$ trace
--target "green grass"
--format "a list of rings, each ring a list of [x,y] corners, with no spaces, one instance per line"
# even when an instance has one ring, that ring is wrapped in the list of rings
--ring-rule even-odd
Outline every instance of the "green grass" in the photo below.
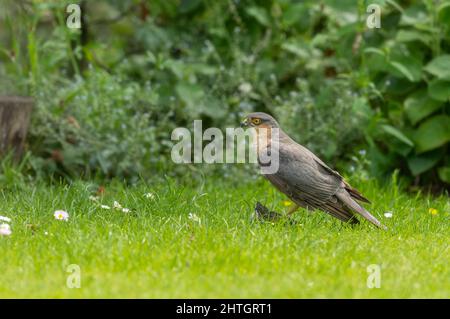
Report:
[[[129,214],[114,210],[104,210],[88,198],[97,188],[92,184],[78,181],[70,186],[48,186],[44,184],[0,191],[0,215],[11,217],[12,236],[0,238],[0,298],[26,297],[54,297],[205,298],[238,297],[249,298],[447,298],[450,294],[448,197],[433,198],[403,194],[395,186],[377,187],[372,181],[355,183],[374,203],[367,207],[389,227],[388,231],[379,230],[364,222],[353,229],[322,213],[309,214],[303,211],[297,214],[297,224],[252,221],[250,217],[257,199],[276,211],[282,210],[284,197],[262,180],[236,183],[209,178],[202,187],[181,185],[174,180],[163,184],[126,187],[118,183],[109,184],[100,202],[111,206],[114,200],[131,209]],[[68,264],[78,264],[81,269],[81,289],[66,288]],[[381,265],[381,288],[367,288],[367,267],[372,264]],[[57,209],[66,209],[70,215],[69,222],[55,220],[52,213]],[[386,219],[382,213],[387,210],[394,212],[392,219]],[[189,218],[189,213],[194,213],[201,219],[200,223]],[[144,198],[143,193],[155,193],[155,199]],[[438,215],[429,214],[429,208],[437,209]]]

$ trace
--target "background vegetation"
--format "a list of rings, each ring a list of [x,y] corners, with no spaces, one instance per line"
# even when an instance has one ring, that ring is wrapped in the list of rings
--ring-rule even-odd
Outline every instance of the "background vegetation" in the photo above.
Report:
[[[213,1],[191,0],[169,1],[79,1],[83,14],[82,28],[74,31],[66,27],[66,6],[74,1],[29,0],[23,1],[1,0],[0,27],[0,94],[32,95],[37,101],[28,140],[28,155],[22,164],[21,170],[37,177],[62,176],[69,179],[79,176],[119,177],[131,181],[158,173],[177,174],[186,167],[172,167],[169,161],[172,129],[179,126],[191,126],[194,119],[203,119],[207,125],[220,127],[235,126],[245,113],[256,110],[269,112],[277,117],[287,132],[336,167],[347,173],[357,170],[359,174],[382,178],[397,169],[411,186],[427,185],[439,189],[448,187],[450,180],[448,143],[450,139],[449,103],[450,91],[450,1],[341,1],[233,0]],[[369,29],[366,24],[368,2],[381,5],[381,29]],[[233,168],[215,166],[225,176]]]

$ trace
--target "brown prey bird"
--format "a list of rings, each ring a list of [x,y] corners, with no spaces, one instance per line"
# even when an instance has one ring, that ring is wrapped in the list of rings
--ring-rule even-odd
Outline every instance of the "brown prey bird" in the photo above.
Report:
[[[264,175],[277,189],[289,197],[295,204],[288,212],[288,217],[300,207],[310,210],[321,210],[344,222],[359,223],[355,213],[380,228],[386,228],[359,203],[371,203],[360,192],[349,185],[339,173],[329,167],[320,159],[308,149],[292,140],[279,126],[276,120],[268,114],[260,112],[256,112],[248,115],[240,125],[244,127],[254,127],[257,134],[257,143],[258,161],[262,153],[271,149],[272,137],[271,131],[275,128],[279,130],[279,167],[277,172]],[[265,131],[266,138],[258,139],[262,127]]]

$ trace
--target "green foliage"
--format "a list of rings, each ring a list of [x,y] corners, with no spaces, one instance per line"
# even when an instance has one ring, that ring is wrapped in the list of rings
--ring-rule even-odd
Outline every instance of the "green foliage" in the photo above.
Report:
[[[450,46],[449,27],[448,20],[442,18],[448,14],[449,3],[444,1],[437,6],[430,0],[423,3],[414,3],[403,10],[390,9],[386,6],[387,13],[383,20],[395,20],[396,22],[384,26],[380,37],[374,41],[368,41],[364,56],[363,64],[384,99],[380,101],[385,120],[389,125],[381,124],[380,135],[372,137],[379,143],[373,145],[376,153],[382,157],[383,150],[386,145],[390,151],[384,157],[389,158],[384,169],[395,168],[402,161],[407,164],[410,174],[416,177],[423,176],[428,182],[438,177],[446,183],[445,174],[436,174],[448,164],[447,146],[450,139],[450,123],[449,110],[450,88],[450,57],[447,53]]]
[[[31,160],[35,170],[72,176],[76,176],[80,172],[91,175],[96,173],[108,177],[116,176],[128,179],[134,178],[147,167],[158,164],[157,157],[152,155],[161,153],[163,145],[153,142],[162,138],[161,134],[174,126],[167,120],[171,113],[159,114],[153,102],[154,95],[151,89],[142,89],[135,83],[129,83],[118,76],[112,77],[100,70],[96,72],[91,74],[88,79],[77,81],[55,95],[45,97],[45,101],[50,104],[43,105],[41,101],[37,106],[40,116],[34,118],[30,139],[30,148],[37,157]],[[44,160],[49,157],[53,160]]]
[[[22,8],[11,1],[9,6],[20,24],[12,23],[11,14],[4,19],[6,34],[0,32],[1,54],[0,71],[3,91],[34,95],[38,103],[30,133],[31,156],[28,167],[38,175],[56,174],[67,177],[97,175],[135,180],[139,175],[151,175],[170,166],[170,132],[177,126],[191,127],[193,119],[202,119],[205,126],[227,127],[237,126],[243,114],[258,110],[274,114],[288,133],[338,168],[349,171],[356,167],[368,169],[373,176],[387,176],[395,169],[423,184],[447,181],[449,128],[448,119],[450,86],[449,65],[450,3],[377,1],[382,7],[381,29],[369,29],[366,24],[368,1],[295,1],[279,0],[205,1],[199,0],[167,1],[83,1],[84,29],[72,31],[65,26],[65,7],[70,1],[36,1]],[[367,158],[361,159],[357,152],[366,150]]]

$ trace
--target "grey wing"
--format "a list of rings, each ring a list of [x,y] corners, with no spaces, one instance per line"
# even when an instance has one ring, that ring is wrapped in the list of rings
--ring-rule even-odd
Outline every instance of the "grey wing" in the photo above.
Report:
[[[318,165],[329,174],[334,176],[339,179],[344,183],[343,187],[349,194],[352,198],[366,203],[370,203],[370,201],[365,197],[356,189],[350,186],[337,171],[334,170],[329,167],[321,160],[314,154],[311,151],[311,154]]]
[[[278,189],[284,193],[296,203],[301,206],[310,209],[320,209],[345,222],[349,221],[354,215],[350,209],[341,203],[335,195],[341,188],[345,185],[341,176],[336,172],[330,169],[311,152],[300,145],[296,144],[288,144],[290,145],[280,147],[280,163],[278,172],[274,174],[266,176]]]
[[[309,210],[313,210],[315,207],[310,204],[308,198],[302,194],[297,191],[289,182],[285,180],[284,176],[281,174],[267,174],[269,175],[264,175],[279,191],[287,195],[291,199],[298,205]]]

